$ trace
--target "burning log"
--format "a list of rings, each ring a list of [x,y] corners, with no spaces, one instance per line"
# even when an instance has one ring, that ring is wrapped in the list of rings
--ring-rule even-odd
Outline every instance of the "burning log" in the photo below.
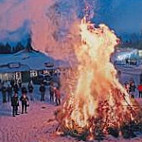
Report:
[[[142,125],[142,112],[140,107],[138,103],[132,98],[130,96],[116,78],[117,72],[114,67],[110,61],[110,55],[114,52],[114,48],[117,44],[118,39],[113,32],[108,27],[104,25],[100,25],[99,28],[95,28],[90,22],[88,23],[84,17],[80,25],[81,33],[80,32],[82,44],[78,47],[74,48],[79,64],[78,69],[77,84],[75,90],[71,94],[70,98],[65,102],[62,108],[56,112],[56,118],[59,123],[58,132],[65,135],[69,135],[85,140],[91,140],[95,139],[99,140],[103,139],[107,135],[112,135],[117,138],[121,133],[124,138],[130,138],[135,136],[135,132],[134,127],[141,123]]]

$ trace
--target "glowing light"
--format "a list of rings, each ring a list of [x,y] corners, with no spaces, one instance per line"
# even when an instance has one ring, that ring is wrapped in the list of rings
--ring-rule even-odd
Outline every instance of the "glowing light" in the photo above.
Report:
[[[60,125],[60,129],[66,133],[71,133],[75,135],[81,136],[87,134],[88,139],[94,139],[98,129],[99,130],[106,134],[109,127],[115,127],[119,128],[124,122],[129,122],[129,121],[137,119],[137,114],[140,109],[137,104],[134,100],[132,101],[129,95],[119,82],[116,76],[117,72],[112,64],[111,65],[110,59],[111,55],[114,51],[116,45],[119,40],[115,35],[113,31],[111,31],[108,27],[103,24],[99,25],[99,28],[95,28],[94,25],[89,22],[88,23],[85,18],[81,22],[80,28],[81,42],[82,40],[80,47],[76,46],[74,50],[75,50],[76,55],[79,62],[78,71],[77,81],[77,85],[71,96],[64,104],[62,110],[60,110],[57,116],[57,120],[59,121]],[[135,104],[135,108],[131,106]]]

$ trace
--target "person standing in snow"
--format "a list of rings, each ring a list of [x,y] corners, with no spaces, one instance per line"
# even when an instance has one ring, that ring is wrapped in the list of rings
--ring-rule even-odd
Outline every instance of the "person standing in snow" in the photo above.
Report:
[[[11,85],[8,85],[7,89],[8,97],[8,102],[11,100],[12,96],[12,90],[13,92],[12,87]]]
[[[20,89],[22,86],[22,82],[20,78],[18,81],[18,85]]]
[[[14,80],[12,80],[11,79],[10,84],[12,87],[13,89],[14,87]]]
[[[55,88],[55,99],[56,105],[60,105],[61,101],[61,96],[59,88],[57,88],[59,87]]]
[[[42,83],[39,89],[39,90],[41,94],[41,101],[44,101],[45,99],[45,93],[46,89],[44,84]]]
[[[27,90],[25,86],[22,86],[21,91],[22,94],[27,94]]]
[[[50,102],[53,102],[54,100],[54,86],[52,81],[49,88],[50,98]]]
[[[139,92],[139,98],[142,98],[142,83],[140,83],[137,88]]]
[[[130,84],[130,94],[132,95],[133,93],[133,98],[135,96],[135,92],[136,86],[134,81],[131,81]]]
[[[18,84],[16,82],[14,85],[14,92],[17,93],[18,93],[19,89]]]
[[[28,88],[30,99],[32,102],[34,100],[33,96],[33,92],[34,88],[31,82],[29,82],[28,87]]]
[[[130,92],[130,84],[127,82],[125,82],[124,86],[128,94],[129,92],[130,94],[129,90]]]
[[[18,115],[18,111],[19,101],[17,93],[15,93],[13,97],[11,99],[11,105],[13,109],[12,113],[13,111],[13,117],[15,117],[15,115]]]
[[[27,112],[27,108],[29,105],[28,100],[29,102],[29,100],[26,94],[24,93],[23,93],[20,99],[22,106],[22,115],[24,112],[24,110],[26,114]]]
[[[2,88],[2,81],[0,79],[0,92]]]
[[[6,103],[6,95],[7,89],[3,83],[1,90],[2,92],[3,103]]]

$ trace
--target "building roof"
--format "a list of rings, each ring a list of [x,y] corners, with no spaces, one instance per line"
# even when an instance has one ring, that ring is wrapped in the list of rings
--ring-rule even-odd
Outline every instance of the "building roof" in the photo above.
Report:
[[[62,64],[63,66],[67,66],[68,64],[64,61],[57,61],[52,58],[46,54],[42,53],[38,51],[31,51],[29,52],[25,50],[23,50],[19,52],[14,54],[1,54],[0,57],[0,72],[10,72],[21,71],[36,70],[53,69],[58,68]],[[9,68],[8,65],[8,64],[12,64],[10,63],[19,63],[20,65],[19,69],[18,67]],[[51,67],[50,65],[51,63]],[[50,66],[47,66],[48,65]],[[53,65],[55,66],[52,66]]]
[[[3,66],[0,66],[0,73],[8,73],[19,72],[26,71],[30,71],[30,68],[26,65],[21,65],[18,67],[13,68],[9,68],[9,66],[7,65]]]

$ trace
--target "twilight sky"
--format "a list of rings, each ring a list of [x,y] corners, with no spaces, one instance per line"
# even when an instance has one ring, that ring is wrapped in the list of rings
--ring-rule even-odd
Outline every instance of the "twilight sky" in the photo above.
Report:
[[[95,18],[100,22],[103,22],[107,24],[113,28],[116,32],[121,34],[124,32],[130,33],[135,32],[140,32],[141,29],[142,31],[142,15],[141,17],[142,11],[142,0],[98,0],[100,4],[100,8],[98,14],[99,15]]]
[[[32,30],[33,36],[33,40],[38,47],[42,42],[45,42],[45,39],[51,35],[46,33],[51,32],[58,28],[58,32],[67,30],[74,19],[74,13],[76,13],[80,19],[83,14],[83,9],[86,2],[91,6],[91,12],[95,15],[92,22],[100,23],[104,23],[114,30],[119,35],[135,33],[139,33],[142,29],[142,0],[0,0],[0,42],[9,42],[13,45],[19,41],[26,42],[27,36]],[[51,27],[53,20],[58,26]],[[66,25],[63,27],[60,25]],[[38,39],[41,42],[37,42]],[[41,35],[42,37],[44,39],[41,39]]]

